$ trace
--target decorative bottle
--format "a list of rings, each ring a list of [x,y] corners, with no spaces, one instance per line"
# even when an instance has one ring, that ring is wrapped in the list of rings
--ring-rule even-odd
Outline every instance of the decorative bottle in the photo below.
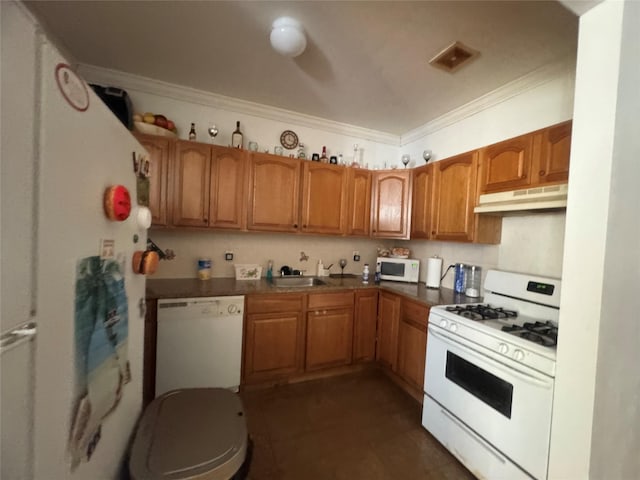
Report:
[[[375,273],[374,278],[374,283],[379,284],[381,280],[381,262],[377,262],[376,265]]]
[[[236,129],[232,134],[232,141],[231,143],[233,148],[243,148],[243,135],[240,129],[240,123],[238,120],[236,123]]]
[[[188,136],[189,140],[195,140],[196,138],[196,134],[195,125],[196,124],[192,123],[191,124],[190,130]]]
[[[323,163],[329,163],[329,160],[326,154],[326,146],[323,146],[322,149],[322,153],[320,158],[320,162]]]
[[[365,284],[369,282],[369,265],[365,263],[362,275],[362,283],[366,283]]]

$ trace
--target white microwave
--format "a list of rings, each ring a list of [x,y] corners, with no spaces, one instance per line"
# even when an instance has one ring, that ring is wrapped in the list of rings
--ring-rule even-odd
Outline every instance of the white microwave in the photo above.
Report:
[[[415,259],[403,258],[379,257],[377,259],[377,266],[379,266],[381,274],[381,280],[386,280],[408,282],[417,283],[419,280],[419,267],[420,261]]]

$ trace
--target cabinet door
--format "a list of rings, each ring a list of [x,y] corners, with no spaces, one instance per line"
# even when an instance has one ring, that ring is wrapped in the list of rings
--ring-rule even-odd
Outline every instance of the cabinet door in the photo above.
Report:
[[[368,289],[366,290],[357,290],[355,294],[355,304],[353,337],[353,362],[359,362],[371,361],[375,360],[376,344],[376,332],[378,293],[377,289]]]
[[[301,371],[301,364],[302,314],[298,312],[282,313],[248,314],[246,320],[244,351],[244,367],[243,371],[245,383],[257,382],[280,378]]]
[[[423,389],[425,363],[427,334],[426,329],[409,322],[401,321],[399,328],[398,351],[398,374],[408,383],[417,389]]]
[[[352,236],[369,236],[370,232],[371,212],[371,192],[372,176],[370,171],[362,169],[349,168],[349,191],[350,195],[347,233]]]
[[[533,134],[528,134],[504,141],[484,148],[481,153],[480,184],[480,192],[484,193],[509,190],[520,188],[526,188],[531,182],[531,164],[533,145]]]
[[[313,310],[307,313],[306,340],[306,353],[305,370],[310,371],[324,368],[350,364],[352,359],[353,310],[354,308],[343,308],[339,309]]]
[[[301,223],[303,232],[314,233],[340,234],[345,233],[347,209],[347,169],[339,166],[312,162],[304,162],[302,188],[302,214]]]
[[[210,198],[210,172],[211,164],[210,159],[211,153],[210,146],[193,142],[183,141],[178,141],[176,145],[174,163],[173,214],[173,224],[181,226],[208,226],[208,221]]]
[[[426,354],[427,326],[429,311],[429,307],[403,298],[401,308],[401,318],[399,327],[398,350],[398,373],[406,382],[420,391],[422,391],[424,379],[424,374]]]
[[[538,134],[540,145],[540,153],[534,166],[533,171],[534,184],[559,183],[568,181],[571,138],[572,122],[568,121],[545,129]]]
[[[376,172],[373,176],[373,193],[372,236],[380,238],[398,238],[409,239],[410,198],[411,190],[411,171],[392,171],[390,172]]]
[[[251,164],[248,221],[248,229],[255,230],[293,232],[298,231],[299,207],[299,190],[301,166],[301,161],[267,154],[252,154]]]
[[[135,136],[140,143],[148,152],[150,161],[149,208],[152,214],[152,224],[158,226],[165,226],[169,225],[168,211],[168,171],[169,165],[170,143],[169,139],[163,137],[138,134],[136,132]]]
[[[434,205],[432,221],[432,239],[454,241],[472,241],[474,230],[474,217],[473,210],[476,198],[476,183],[477,151],[474,151],[434,163]]]
[[[377,336],[377,342],[376,359],[383,365],[395,371],[397,360],[398,334],[400,307],[400,296],[386,292],[379,292]]]
[[[414,169],[413,174],[413,181],[412,204],[411,239],[419,238],[426,239],[430,238],[431,226],[431,214],[433,199],[433,164]]]
[[[231,229],[242,229],[245,224],[245,216],[246,152],[240,149],[216,146],[212,148],[210,205],[209,210],[209,226],[213,227]]]

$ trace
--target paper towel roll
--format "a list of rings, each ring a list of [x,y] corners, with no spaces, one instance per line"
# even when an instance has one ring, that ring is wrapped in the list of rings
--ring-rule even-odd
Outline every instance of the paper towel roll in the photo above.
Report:
[[[442,258],[436,256],[430,257],[427,261],[426,288],[440,288],[440,282],[442,271]]]

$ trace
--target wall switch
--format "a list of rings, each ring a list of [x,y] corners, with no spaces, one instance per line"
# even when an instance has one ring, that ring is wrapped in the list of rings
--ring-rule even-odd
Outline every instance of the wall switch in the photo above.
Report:
[[[225,260],[228,261],[232,261],[234,257],[234,256],[233,252],[228,251],[226,252],[225,253]]]
[[[360,261],[360,258],[359,251],[353,251],[353,261],[358,262]]]

